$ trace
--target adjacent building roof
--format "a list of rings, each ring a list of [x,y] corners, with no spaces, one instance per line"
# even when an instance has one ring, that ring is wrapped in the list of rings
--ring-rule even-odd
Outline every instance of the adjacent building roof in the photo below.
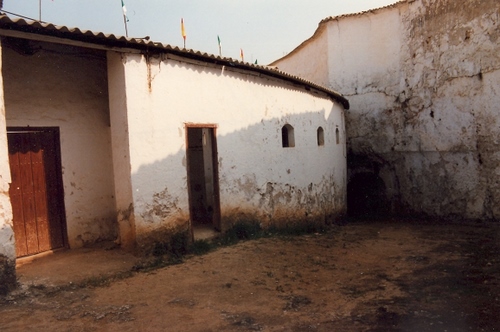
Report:
[[[349,102],[344,96],[337,92],[299,77],[280,71],[278,68],[253,64],[229,58],[222,57],[189,49],[183,49],[166,44],[152,41],[147,38],[132,38],[111,34],[107,34],[63,26],[58,26],[48,23],[22,19],[14,19],[0,13],[0,35],[21,38],[42,37],[48,38],[47,41],[60,42],[63,40],[73,44],[78,43],[90,44],[102,49],[126,52],[157,52],[174,54],[186,58],[240,69],[254,72],[286,81],[302,86],[307,90],[313,89],[324,93],[341,104],[346,110],[349,109]]]
[[[350,14],[346,14],[337,16],[331,16],[324,19],[320,21],[317,28],[312,36],[303,42],[290,52],[284,56],[278,59],[271,63],[271,65],[278,63],[279,61],[288,57],[305,47],[311,42],[315,40],[322,32],[325,28],[325,24],[329,22],[345,18],[369,14],[383,9],[395,7],[401,3],[407,2],[409,0],[398,0],[400,1],[395,0],[395,3],[389,5],[368,10]]]
[[[326,18],[322,20],[319,24],[333,20],[337,20],[341,18],[361,15],[371,13],[378,11],[382,9],[395,7],[396,6],[400,3],[405,2],[407,2],[407,0],[393,0],[396,1],[392,4],[385,6],[372,9],[364,11],[349,14],[345,14],[336,16],[331,16]]]

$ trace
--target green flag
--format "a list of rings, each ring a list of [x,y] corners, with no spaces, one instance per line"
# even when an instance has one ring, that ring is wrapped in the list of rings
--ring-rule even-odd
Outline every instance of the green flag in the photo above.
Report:
[[[127,14],[127,10],[123,0],[121,0],[122,9],[124,18],[125,18],[128,23],[129,20],[126,14]]]
[[[217,35],[218,45],[219,52],[219,56],[222,56],[221,47],[221,43],[219,35]]]

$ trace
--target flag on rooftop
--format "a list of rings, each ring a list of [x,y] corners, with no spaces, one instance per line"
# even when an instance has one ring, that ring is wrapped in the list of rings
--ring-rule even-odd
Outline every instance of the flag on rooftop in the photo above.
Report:
[[[221,45],[221,41],[219,35],[217,35],[218,45],[219,52],[219,56],[222,56],[221,50],[222,46]]]
[[[128,31],[127,22],[129,21],[127,15],[126,16],[127,10],[123,0],[121,0],[121,1],[123,16],[125,30],[125,34],[127,38],[128,36]]]
[[[184,24],[184,21],[182,17],[181,19],[181,34],[183,39],[184,47],[185,49],[186,47],[186,32]]]
[[[240,47],[240,57],[243,62],[244,60],[244,53],[242,49]]]
[[[186,33],[185,29],[184,22],[183,18],[181,18],[181,32],[183,39],[186,39]]]
[[[123,15],[127,22],[129,21],[127,15],[127,10],[123,0],[121,0],[122,9]]]

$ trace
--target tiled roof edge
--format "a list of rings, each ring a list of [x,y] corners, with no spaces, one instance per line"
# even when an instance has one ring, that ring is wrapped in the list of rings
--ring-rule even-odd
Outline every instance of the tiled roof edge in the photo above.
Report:
[[[135,38],[105,34],[101,32],[93,32],[89,30],[81,30],[78,28],[71,28],[64,26],[59,26],[49,23],[20,19],[12,19],[6,15],[0,13],[0,30],[12,30],[29,33],[54,37],[103,46],[128,49],[136,49],[140,51],[169,53],[190,59],[202,61],[255,72],[304,86],[307,90],[311,88],[324,93],[338,102],[347,110],[349,107],[349,102],[344,96],[337,92],[299,77],[281,71],[277,68],[249,63],[230,58],[223,57],[197,51],[190,49],[183,49],[162,43],[151,41],[145,38]]]
[[[320,21],[320,24],[324,23],[329,21],[336,20],[343,18],[350,17],[358,16],[370,13],[373,13],[380,10],[395,7],[400,4],[403,3],[407,2],[407,0],[399,0],[392,4],[380,7],[374,8],[369,10],[353,13],[346,14],[335,16],[331,16],[324,19]]]

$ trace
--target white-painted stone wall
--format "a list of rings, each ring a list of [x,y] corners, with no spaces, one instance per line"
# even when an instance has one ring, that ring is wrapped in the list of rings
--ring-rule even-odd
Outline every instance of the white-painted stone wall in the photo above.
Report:
[[[186,123],[217,125],[217,136],[221,213],[223,223],[229,223],[240,215],[253,216],[267,226],[290,217],[290,221],[338,216],[345,211],[346,166],[343,107],[322,94],[315,94],[276,79],[195,61],[187,62],[183,58],[150,57],[147,61],[144,56],[133,54],[114,55],[110,53],[108,57],[113,72],[110,76],[110,84],[117,86],[125,84],[125,102],[118,100],[123,94],[110,92],[111,114],[119,113],[121,108],[126,107],[128,116],[117,116],[113,139],[128,131],[131,174],[132,202],[128,202],[126,197],[121,205],[123,210],[132,203],[138,241],[161,228],[187,224],[189,217],[186,159]],[[287,123],[295,128],[295,148],[282,148],[281,127]],[[325,133],[325,146],[318,146],[316,133],[320,125]],[[341,134],[341,144],[335,143],[335,130],[338,126]],[[123,74],[124,83],[112,82],[111,76],[117,79]]]
[[[390,7],[356,15],[345,16],[323,22],[328,30],[328,37],[322,39],[329,49],[329,87],[343,93],[350,100],[351,108],[347,114],[348,145],[352,164],[349,172],[369,171],[377,173],[385,182],[388,201],[406,211],[441,216],[457,216],[465,218],[500,218],[500,185],[497,180],[500,162],[497,152],[500,135],[497,117],[500,101],[500,54],[499,50],[500,24],[497,1],[408,0]],[[298,50],[272,64],[293,73],[302,50]]]
[[[3,47],[3,73],[7,126],[60,127],[61,157],[63,173],[64,199],[69,246],[73,248],[101,240],[116,239],[116,212],[114,196],[114,184],[112,164],[111,142],[106,69],[106,53],[65,46],[29,41],[26,45],[18,44]],[[18,53],[26,51],[35,53],[30,55]]]
[[[10,260],[14,261],[16,256],[15,251],[15,243],[12,224],[12,211],[9,196],[9,185],[11,179],[8,156],[7,136],[6,131],[5,109],[4,98],[3,79],[0,74],[0,256],[3,256]],[[4,65],[0,56],[0,73]],[[0,283],[3,277],[0,272]]]
[[[500,18],[498,2],[492,0],[455,2],[447,0],[409,2],[401,17],[403,25],[402,40],[410,41],[402,48],[401,55],[402,78],[399,98],[404,117],[400,117],[401,129],[401,139],[394,145],[398,151],[423,151],[422,155],[408,153],[398,163],[397,169],[404,170],[403,165],[413,165],[397,175],[401,179],[402,195],[402,199],[409,202],[412,209],[420,208],[441,215],[457,215],[469,218],[500,219],[500,186],[497,180],[500,159],[496,152],[499,148],[500,128],[498,124],[498,113],[500,102],[500,49],[498,41],[500,36]]]

